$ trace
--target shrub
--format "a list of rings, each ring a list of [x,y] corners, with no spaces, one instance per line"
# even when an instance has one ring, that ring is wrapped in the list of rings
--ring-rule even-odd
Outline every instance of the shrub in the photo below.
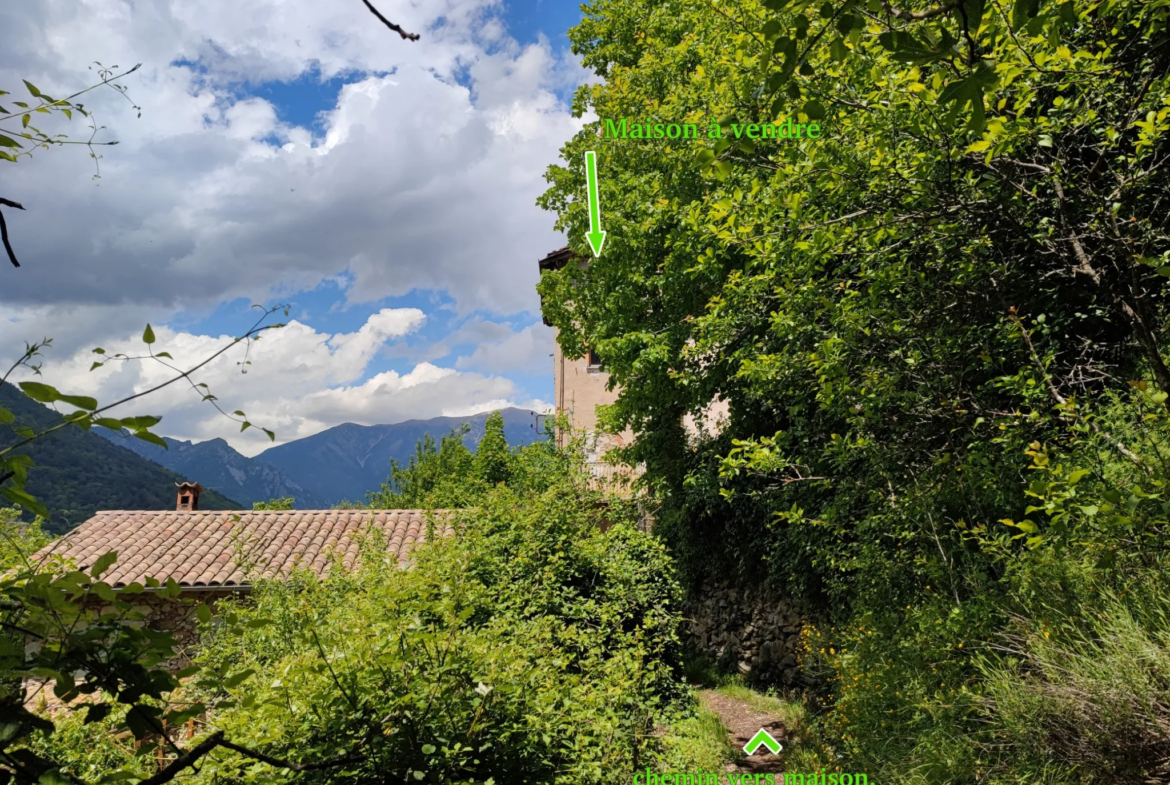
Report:
[[[678,588],[662,545],[623,520],[603,534],[597,529],[599,496],[571,477],[542,494],[524,498],[504,487],[486,493],[479,509],[458,515],[456,535],[420,548],[409,570],[380,558],[377,542],[369,542],[361,568],[316,582],[301,577],[283,584],[263,583],[248,600],[226,610],[220,627],[209,629],[202,661],[219,688],[213,724],[241,743],[276,757],[305,761],[346,760],[345,764],[299,774],[303,781],[339,783],[388,779],[440,783],[613,782],[649,759],[653,718],[660,708],[683,698],[678,675]],[[217,751],[200,774],[206,780],[269,781],[293,775]]]

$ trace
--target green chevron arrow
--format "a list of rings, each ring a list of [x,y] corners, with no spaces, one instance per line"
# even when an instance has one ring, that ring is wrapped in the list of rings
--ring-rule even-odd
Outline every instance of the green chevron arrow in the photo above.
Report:
[[[590,150],[586,154],[586,162],[590,227],[587,237],[589,243],[596,257],[600,256],[606,237],[606,233],[600,229],[601,219],[595,152]]]
[[[779,754],[782,748],[780,743],[775,740],[767,731],[761,728],[753,737],[744,748],[744,752],[748,755],[752,755],[760,746],[764,746],[774,755]]]

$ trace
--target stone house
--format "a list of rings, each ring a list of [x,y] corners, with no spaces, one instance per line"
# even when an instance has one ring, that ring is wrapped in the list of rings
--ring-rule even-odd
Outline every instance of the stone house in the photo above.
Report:
[[[134,584],[146,587],[148,577],[163,583],[172,578],[181,588],[180,598],[196,602],[178,602],[158,598],[156,588],[134,594],[136,609],[142,611],[153,628],[172,632],[179,647],[172,665],[179,669],[188,663],[187,649],[199,642],[194,608],[201,602],[213,605],[222,598],[247,595],[256,580],[285,577],[295,568],[304,568],[321,577],[335,565],[351,568],[359,555],[362,537],[374,529],[383,535],[388,555],[404,565],[412,548],[431,536],[446,536],[452,528],[421,510],[300,510],[278,511],[207,511],[199,509],[199,484],[180,484],[175,511],[102,511],[41,551],[35,557],[62,556],[86,572],[104,554],[115,550],[119,558],[101,579],[118,591]]]
[[[605,371],[604,359],[597,351],[589,350],[584,357],[575,360],[566,357],[558,341],[554,341],[553,367],[554,377],[554,403],[557,413],[567,415],[572,429],[587,434],[587,454],[591,471],[598,478],[619,476],[628,471],[601,461],[608,450],[631,443],[635,435],[628,430],[618,434],[600,434],[597,429],[598,421],[597,406],[615,403],[620,390],[610,387],[610,374]],[[718,429],[720,421],[729,416],[726,402],[714,401],[698,422],[689,414],[683,423],[689,433],[696,436],[701,429]],[[573,253],[567,246],[550,253],[538,262],[541,272],[559,270],[571,263],[585,266],[590,262]],[[551,326],[546,317],[544,324]]]

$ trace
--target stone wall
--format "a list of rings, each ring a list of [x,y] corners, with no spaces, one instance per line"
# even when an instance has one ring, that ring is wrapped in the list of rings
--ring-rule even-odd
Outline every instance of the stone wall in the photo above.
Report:
[[[802,618],[792,604],[761,587],[739,587],[731,584],[707,585],[695,592],[687,610],[692,643],[702,653],[725,669],[736,670],[752,683],[791,689],[798,689],[811,685],[811,679],[801,673],[798,667],[798,654],[801,643]]]
[[[202,603],[206,603],[214,610],[216,603],[224,597],[238,596],[238,592],[219,590],[184,592],[177,599],[165,599],[147,591],[133,597],[132,610],[144,613],[147,623],[152,629],[170,632],[176,641],[175,658],[165,663],[168,669],[177,671],[188,666],[199,642],[198,622],[195,609]]]
[[[164,599],[151,592],[145,592],[133,597],[132,609],[144,615],[146,623],[151,629],[170,632],[175,640],[174,657],[164,663],[164,667],[173,673],[189,666],[200,641],[196,609],[200,603],[206,603],[214,610],[216,603],[224,597],[239,596],[238,592],[222,590],[183,592],[178,599]],[[53,681],[29,678],[23,682],[26,693],[26,706],[31,710],[55,715],[65,707],[53,693]],[[79,696],[78,701],[90,701],[90,696]],[[105,604],[95,600],[94,607],[100,607]],[[39,646],[39,643],[28,643],[27,646]],[[75,675],[80,678],[81,672]]]

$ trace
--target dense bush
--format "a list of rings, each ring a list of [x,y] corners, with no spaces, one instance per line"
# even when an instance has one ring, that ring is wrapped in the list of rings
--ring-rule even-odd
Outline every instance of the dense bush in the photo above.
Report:
[[[566,478],[541,495],[522,496],[504,486],[483,496],[478,510],[456,516],[456,534],[419,550],[409,570],[381,558],[376,540],[370,541],[360,570],[337,571],[324,581],[302,579],[260,585],[249,599],[226,609],[221,624],[209,633],[201,659],[210,676],[222,674],[223,693],[207,695],[209,701],[232,699],[213,714],[212,723],[242,743],[275,757],[303,761],[350,758],[347,764],[292,776],[323,782],[415,781],[451,783],[518,782],[614,782],[650,755],[652,726],[659,710],[678,699],[678,590],[661,544],[622,520],[602,535],[597,529],[599,495]],[[283,773],[227,753],[216,753],[202,768],[205,780],[272,781]]]
[[[821,631],[811,639],[805,668],[826,678],[816,706],[824,761],[889,782],[1067,782],[1160,777],[1157,694],[1162,622],[1104,599],[1157,576],[1167,565],[1166,321],[1170,316],[1170,236],[1162,203],[1170,145],[1170,71],[1166,62],[1168,4],[1141,0],[999,1],[728,0],[715,6],[658,0],[595,0],[570,39],[600,80],[579,90],[574,108],[591,119],[563,151],[566,165],[550,167],[544,203],[588,262],[543,273],[543,309],[569,356],[599,350],[622,394],[603,414],[608,425],[640,434],[626,452],[662,500],[658,532],[677,557],[692,591],[711,579],[762,581],[800,600]],[[587,250],[582,157],[594,150],[606,183],[606,252],[595,259]],[[696,123],[698,140],[619,138],[604,123],[625,118],[637,123]],[[822,125],[818,139],[753,139],[738,132],[787,119]],[[722,432],[694,439],[679,423],[719,399],[730,411]],[[1091,661],[1118,663],[1143,646],[1151,652],[1124,683]],[[1057,630],[1081,630],[1056,642],[1078,672],[1062,676],[1039,642],[1058,639]],[[1113,755],[1085,739],[1089,728],[1132,738]]]
[[[863,765],[875,776],[919,783],[996,782],[1170,781],[1166,672],[1170,655],[1170,589],[1167,585],[1167,467],[1162,461],[1168,421],[1149,394],[1138,389],[1130,399],[1103,406],[1096,420],[1112,441],[1123,440],[1130,458],[1118,456],[1115,445],[1093,432],[1064,445],[1032,445],[1019,460],[1031,462],[1025,496],[1015,518],[968,528],[967,543],[988,565],[980,581],[969,573],[956,576],[957,599],[942,574],[911,602],[895,606],[881,598],[854,603],[852,615],[821,631],[805,655],[805,667],[825,677],[824,706],[817,728],[831,742],[823,758],[840,766]]]
[[[546,439],[512,450],[505,439],[503,417],[496,411],[485,421],[485,432],[474,453],[463,442],[468,426],[452,430],[437,443],[428,433],[416,446],[415,453],[405,466],[392,458],[390,475],[379,491],[368,494],[366,506],[377,509],[455,509],[472,505],[493,487],[503,484],[522,494],[540,493],[565,476],[576,460],[574,449],[560,449],[552,440]]]

